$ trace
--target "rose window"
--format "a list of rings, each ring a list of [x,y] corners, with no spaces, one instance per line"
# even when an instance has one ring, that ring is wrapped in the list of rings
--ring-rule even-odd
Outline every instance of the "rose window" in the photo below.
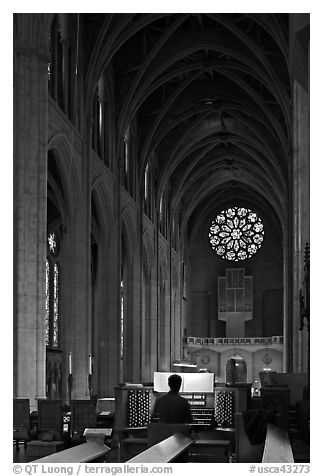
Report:
[[[251,257],[261,248],[264,237],[264,229],[260,218],[252,210],[241,207],[233,207],[223,211],[212,221],[209,232],[209,238],[212,249],[222,258],[231,261],[241,261]]]

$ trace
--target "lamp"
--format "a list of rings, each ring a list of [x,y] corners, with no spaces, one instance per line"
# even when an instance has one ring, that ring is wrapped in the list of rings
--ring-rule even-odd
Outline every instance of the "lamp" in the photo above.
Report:
[[[177,359],[173,361],[173,366],[178,367],[192,368],[196,368],[198,364],[191,361],[188,361],[185,356],[185,350],[183,345],[182,352],[182,357],[181,359]],[[188,352],[187,352],[188,354],[190,353]]]
[[[196,368],[197,366],[197,364],[193,362],[191,362],[184,360],[176,360],[173,362],[173,366],[182,367],[192,368]]]

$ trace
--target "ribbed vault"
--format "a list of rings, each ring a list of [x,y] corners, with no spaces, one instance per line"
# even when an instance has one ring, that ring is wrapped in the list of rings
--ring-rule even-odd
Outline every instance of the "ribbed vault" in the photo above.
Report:
[[[183,232],[193,216],[207,215],[215,204],[224,201],[224,194],[236,195],[242,200],[261,203],[263,208],[270,207],[282,226],[288,206],[289,194],[289,157],[291,126],[290,101],[290,77],[288,67],[288,14],[185,14],[97,14],[83,15],[88,37],[88,55],[86,59],[86,86],[89,109],[98,79],[104,71],[113,72],[116,86],[117,154],[121,154],[124,132],[132,121],[137,121],[139,153],[137,168],[141,185],[146,163],[154,155],[157,187],[156,208],[165,188],[168,188],[171,212],[181,212]]]

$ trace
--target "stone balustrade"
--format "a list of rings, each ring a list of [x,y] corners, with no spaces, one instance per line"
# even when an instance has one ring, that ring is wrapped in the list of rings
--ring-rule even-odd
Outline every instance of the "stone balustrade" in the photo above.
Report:
[[[187,345],[202,346],[214,346],[221,345],[219,346],[228,345],[230,346],[235,345],[250,345],[265,346],[278,344],[282,345],[284,341],[283,336],[261,337],[237,337],[223,338],[201,337],[196,337],[191,336],[183,338],[183,343]]]

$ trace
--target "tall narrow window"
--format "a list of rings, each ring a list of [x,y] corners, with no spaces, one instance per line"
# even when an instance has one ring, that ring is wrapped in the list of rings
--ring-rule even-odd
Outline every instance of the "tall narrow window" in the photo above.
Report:
[[[47,347],[56,348],[60,348],[60,308],[59,304],[60,298],[60,270],[58,261],[59,245],[57,233],[53,232],[48,235],[48,250],[46,262],[45,293],[46,293],[45,300],[45,339]]]
[[[149,186],[149,163],[146,164],[144,179],[144,195],[145,209],[146,214],[148,210]]]
[[[122,383],[123,379],[123,371],[124,349],[124,287],[123,276],[122,276],[120,284],[120,380]]]
[[[56,262],[54,265],[54,273],[53,280],[54,278],[53,289],[53,347],[58,347],[59,341],[59,270],[58,265]]]
[[[166,237],[167,237],[168,227],[168,193],[167,188],[162,194],[159,206],[159,228],[161,233]]]
[[[50,57],[48,63],[48,89],[51,97],[68,116],[71,121],[75,122],[76,95],[77,69],[78,54],[77,50],[78,34],[78,16],[60,13],[55,15],[52,23],[48,40],[49,42]]]
[[[136,127],[133,125],[128,126],[124,134],[123,141],[122,173],[122,184],[129,194],[135,199],[136,197],[136,185],[137,181],[136,176],[137,171],[136,164]]]
[[[128,127],[124,136],[124,140],[123,161],[123,184],[127,191],[128,189],[129,191],[129,127]]]
[[[151,169],[150,164],[151,163],[147,162],[145,170],[144,179],[144,210],[146,215],[150,218],[151,218]]]
[[[49,306],[50,298],[50,284],[49,286],[50,278],[50,266],[49,261],[50,260],[46,259],[46,296],[45,309],[46,313],[45,320],[45,326],[46,338],[45,336],[46,342],[46,346],[48,346],[50,342],[50,310]]]
[[[60,19],[58,14],[56,14],[52,23],[49,37],[50,49],[51,56],[50,57],[50,61],[48,64],[48,83],[49,91],[53,99],[58,102],[59,106],[63,109],[64,104],[63,99],[63,62],[62,41],[60,29]]]

